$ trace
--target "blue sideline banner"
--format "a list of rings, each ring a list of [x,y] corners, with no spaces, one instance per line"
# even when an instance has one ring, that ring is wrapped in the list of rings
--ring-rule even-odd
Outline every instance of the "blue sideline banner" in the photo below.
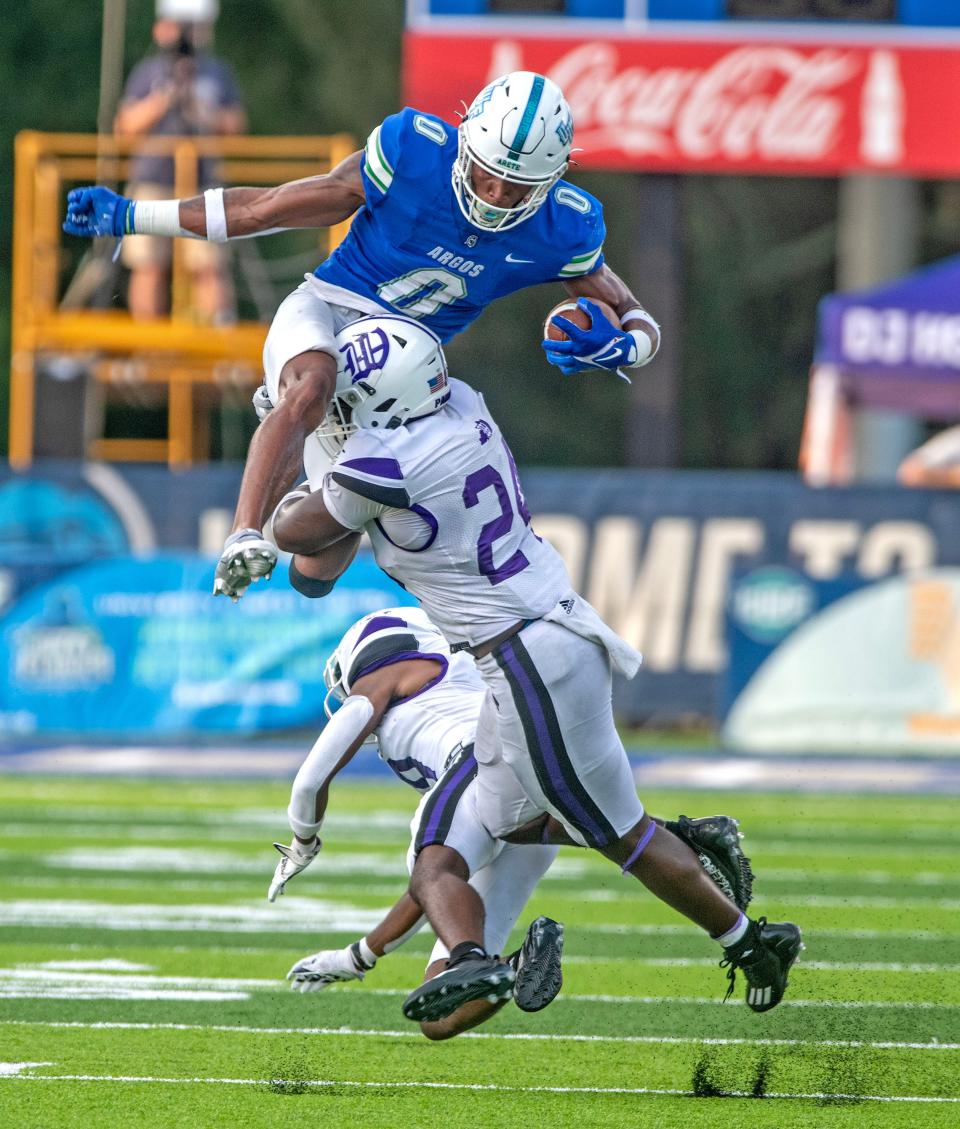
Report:
[[[166,553],[143,558],[119,556],[63,569],[36,582],[26,565],[11,568],[20,591],[0,621],[0,737],[63,733],[149,738],[286,729],[323,723],[324,663],[342,634],[355,619],[379,607],[410,603],[409,597],[377,568],[369,554],[360,554],[334,592],[322,601],[307,601],[290,587],[282,567],[257,599],[247,598],[236,604],[211,597],[213,560],[190,553]]]
[[[957,754],[960,744],[960,568],[939,568],[890,577],[870,583],[848,573],[832,581],[814,581],[785,569],[757,569],[737,580],[729,605],[730,662],[726,676],[728,709],[723,732],[729,746],[768,753],[846,750]]]
[[[890,486],[814,490],[789,473],[689,472],[536,469],[521,472],[536,531],[552,540],[566,560],[574,583],[617,631],[645,653],[645,666],[631,684],[617,680],[614,703],[621,718],[633,722],[719,716],[728,654],[724,618],[734,576],[759,567],[786,567],[816,582],[828,582],[846,574],[865,582],[937,565],[960,565],[960,493],[912,491]],[[174,550],[216,554],[226,532],[238,490],[242,468],[224,464],[176,473],[160,466],[112,466],[96,463],[49,463],[19,475],[0,469],[0,609],[16,599],[21,579],[16,566],[28,560],[33,572],[96,558]],[[260,585],[236,606],[208,601],[201,615],[244,616],[281,583],[279,572],[269,585]]]

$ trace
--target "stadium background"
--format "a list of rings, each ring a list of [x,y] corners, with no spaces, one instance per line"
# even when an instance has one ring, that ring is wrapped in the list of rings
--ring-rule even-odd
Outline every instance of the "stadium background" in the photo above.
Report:
[[[730,807],[748,830],[766,912],[802,921],[817,940],[796,978],[797,1001],[758,1031],[740,1012],[712,1007],[711,952],[602,868],[572,853],[530,907],[569,922],[569,998],[543,1026],[502,1016],[479,1041],[445,1049],[425,1072],[418,1042],[397,1028],[395,995],[417,978],[424,943],[396,958],[375,989],[344,990],[305,1007],[280,992],[285,967],[309,948],[351,940],[402,889],[403,798],[374,780],[376,761],[362,759],[331,824],[327,866],[271,919],[259,906],[272,863],[264,847],[284,834],[284,785],[320,718],[320,672],[329,647],[357,614],[402,598],[365,559],[329,602],[304,608],[279,575],[234,608],[206,596],[254,422],[243,388],[216,394],[210,406],[210,463],[179,465],[76,458],[78,409],[96,357],[90,348],[37,364],[36,461],[0,467],[0,739],[4,820],[0,995],[5,1001],[0,1096],[19,1125],[113,1123],[287,1123],[286,1097],[328,1092],[330,1125],[369,1115],[374,1092],[398,1103],[398,1123],[520,1124],[534,1107],[566,1124],[639,1124],[674,1113],[692,1125],[716,1116],[681,1095],[789,1095],[739,1112],[753,1125],[888,1125],[885,1102],[912,1101],[920,1125],[950,1125],[957,1089],[955,828],[960,672],[955,661],[960,548],[952,493],[904,490],[892,480],[897,460],[933,423],[907,398],[891,416],[863,411],[852,484],[814,489],[796,471],[821,299],[832,292],[870,286],[955,253],[960,220],[957,141],[936,166],[865,168],[662,168],[580,169],[573,178],[605,201],[608,259],[663,322],[664,351],[630,388],[561,376],[542,362],[538,328],[556,293],[531,290],[494,307],[448,349],[453,371],[481,388],[511,438],[539,528],[560,546],[582,591],[648,658],[640,678],[615,690],[642,794],[661,810]],[[492,15],[482,4],[223,0],[215,46],[237,69],[254,135],[365,135],[416,86],[416,36],[454,36],[471,75]],[[654,0],[625,5],[670,43],[726,39],[893,52],[934,49],[951,64],[960,45],[949,3],[777,3],[778,22],[754,24],[749,4]],[[98,117],[103,13],[69,21],[51,0],[35,0],[7,22],[0,44],[5,152],[19,130],[92,133]],[[135,388],[106,403],[104,437],[164,435],[166,403]],[[13,239],[33,236],[13,204],[13,161],[0,164],[9,222],[0,227],[0,353],[9,349]],[[534,53],[542,33],[589,40],[594,25],[551,15],[528,19],[501,3],[497,35]],[[122,8],[124,70],[145,51],[154,12],[149,0],[129,0]],[[281,296],[312,247],[282,236],[264,257]],[[569,17],[608,15],[598,37],[617,39],[620,4],[569,4]],[[57,248],[60,293],[78,270],[83,249],[66,239]],[[72,1089],[69,1115],[55,1096],[27,1080],[51,1074]],[[125,276],[115,273],[94,302],[122,310]],[[569,1047],[587,1049],[589,1067],[572,1073],[563,1061]],[[956,139],[957,101],[942,103],[942,130]],[[534,1057],[512,1059],[510,1038],[534,1040]],[[258,317],[255,296],[241,287],[241,318]],[[188,1078],[211,1096],[182,1098]]]

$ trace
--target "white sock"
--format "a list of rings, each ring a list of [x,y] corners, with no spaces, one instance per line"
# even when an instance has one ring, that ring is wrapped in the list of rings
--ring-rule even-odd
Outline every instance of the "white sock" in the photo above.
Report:
[[[749,929],[750,920],[741,912],[736,922],[727,932],[712,938],[723,947],[727,948],[735,944],[741,940]]]

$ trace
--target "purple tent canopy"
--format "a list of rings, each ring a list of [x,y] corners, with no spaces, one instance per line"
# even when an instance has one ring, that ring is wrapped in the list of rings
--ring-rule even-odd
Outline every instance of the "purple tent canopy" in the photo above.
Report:
[[[921,269],[892,282],[861,291],[829,295],[819,303],[815,365],[833,365],[840,371],[843,389],[851,403],[903,411],[925,417],[955,420],[960,417],[960,254]]]

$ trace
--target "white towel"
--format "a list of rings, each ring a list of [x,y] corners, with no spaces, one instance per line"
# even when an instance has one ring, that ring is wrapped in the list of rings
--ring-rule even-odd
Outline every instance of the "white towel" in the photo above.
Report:
[[[642,663],[642,655],[608,626],[593,607],[577,593],[571,590],[557,605],[542,617],[546,621],[562,624],[575,633],[602,646],[607,652],[615,670],[629,678],[634,678]]]

